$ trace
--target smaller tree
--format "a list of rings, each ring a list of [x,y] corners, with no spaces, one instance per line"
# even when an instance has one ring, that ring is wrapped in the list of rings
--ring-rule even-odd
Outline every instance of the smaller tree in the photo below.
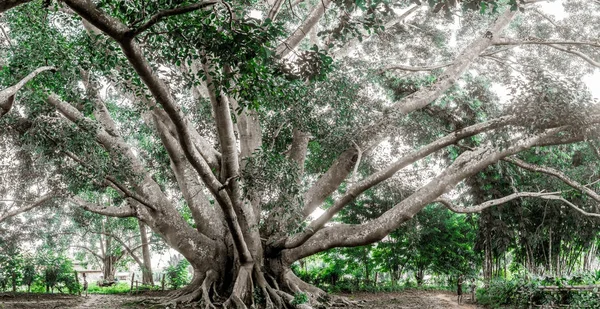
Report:
[[[81,288],[75,277],[75,271],[73,267],[72,261],[63,255],[57,255],[43,251],[38,257],[38,264],[43,267],[42,281],[46,288],[46,292],[54,292],[55,287],[60,293],[64,293],[63,289],[66,289],[71,295],[79,292]]]
[[[29,293],[31,290],[31,286],[36,278],[37,274],[34,263],[33,259],[27,258],[24,261],[22,269],[22,284],[27,286],[27,292]]]
[[[17,287],[21,285],[22,276],[22,272],[23,258],[19,252],[17,248],[11,248],[11,250],[7,251],[6,254],[0,255],[0,270],[3,274],[3,278],[7,282],[4,284],[12,286],[12,292],[16,294]]]

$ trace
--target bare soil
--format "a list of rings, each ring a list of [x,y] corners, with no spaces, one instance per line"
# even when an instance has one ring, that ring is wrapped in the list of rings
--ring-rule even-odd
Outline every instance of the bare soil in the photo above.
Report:
[[[20,294],[13,296],[8,294],[0,295],[0,309],[56,309],[60,308],[83,309],[109,309],[124,308],[135,309],[150,308],[149,304],[154,304],[166,300],[166,292],[149,292],[138,295],[103,295],[73,296],[57,294]],[[397,309],[480,309],[481,307],[471,304],[466,294],[464,304],[458,305],[456,295],[446,291],[428,291],[408,290],[400,292],[364,293],[345,294],[341,295],[356,303],[351,309],[366,308]]]
[[[56,309],[60,308],[83,309],[106,309],[125,308],[134,309],[149,308],[144,302],[151,302],[155,303],[166,299],[167,292],[146,292],[146,293],[135,295],[112,295],[90,294],[87,296],[79,296],[56,294],[18,294],[15,296],[8,294],[0,294],[0,309]]]
[[[460,306],[457,302],[457,295],[450,292],[444,291],[435,291],[407,290],[406,291],[396,292],[364,293],[344,294],[340,296],[346,296],[349,300],[359,302],[351,309],[364,308],[399,309],[481,309],[484,307],[478,307],[471,302],[468,295],[463,295],[463,302]]]

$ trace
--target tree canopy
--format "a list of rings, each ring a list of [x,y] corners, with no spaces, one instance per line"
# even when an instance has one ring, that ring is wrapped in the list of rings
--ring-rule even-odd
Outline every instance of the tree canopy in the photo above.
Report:
[[[433,234],[423,233],[400,249],[419,257],[427,267],[440,247],[431,241],[473,233],[462,217],[438,213],[444,207],[458,213],[484,212],[479,220],[499,220],[509,225],[524,211],[539,211],[539,205],[499,218],[492,207],[546,201],[556,209],[589,217],[597,216],[596,173],[598,106],[582,79],[597,67],[600,49],[597,4],[586,1],[563,2],[565,16],[559,20],[542,11],[543,0],[331,1],[161,1],[79,0],[45,1],[9,0],[0,4],[3,41],[0,50],[0,138],[7,157],[1,160],[3,180],[0,194],[15,202],[0,204],[0,221],[51,201],[107,217],[136,218],[184,256],[194,269],[193,281],[176,296],[177,303],[202,299],[209,309],[219,302],[215,295],[226,295],[224,307],[245,308],[253,304],[256,290],[264,296],[261,304],[270,309],[294,306],[295,293],[308,293],[311,306],[323,301],[324,292],[298,278],[289,268],[295,261],[334,248],[368,245],[384,239],[406,224],[430,223],[437,227]],[[474,249],[466,245],[452,249],[451,261],[435,260],[440,271],[453,263],[463,272],[467,262],[456,263]],[[532,264],[535,245],[521,256]],[[532,227],[521,230],[538,235]]]

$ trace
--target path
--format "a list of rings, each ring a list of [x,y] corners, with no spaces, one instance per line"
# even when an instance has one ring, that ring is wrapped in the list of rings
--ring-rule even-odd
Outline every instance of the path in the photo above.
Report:
[[[460,309],[475,309],[478,307],[477,306],[470,304],[464,304],[458,305],[457,301],[457,297],[458,296],[440,293],[435,295],[432,297],[445,303],[444,304],[445,308]]]
[[[351,309],[366,308],[393,309],[477,309],[478,307],[472,304],[464,304],[458,305],[456,299],[456,295],[450,292],[434,291],[406,290],[407,291],[391,292],[369,293],[362,292],[351,294],[342,295],[354,301],[360,301],[360,303],[350,307]]]
[[[76,307],[73,309],[83,309],[102,308],[99,306],[100,302],[100,298],[102,297],[106,297],[106,295],[88,294],[88,296],[84,296],[85,300],[80,304]]]

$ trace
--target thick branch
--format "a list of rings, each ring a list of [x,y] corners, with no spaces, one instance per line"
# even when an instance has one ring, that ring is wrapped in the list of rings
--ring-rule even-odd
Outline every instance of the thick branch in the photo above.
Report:
[[[478,205],[470,207],[460,207],[455,205],[449,200],[445,198],[439,198],[434,201],[443,204],[447,208],[453,212],[458,213],[477,213],[491,207],[503,204],[518,198],[529,197],[541,197],[543,198],[552,195],[560,194],[560,192],[517,192],[501,198],[487,201]]]
[[[298,27],[296,31],[291,35],[282,43],[278,46],[276,50],[276,54],[281,57],[285,57],[297,47],[300,43],[309,33],[312,28],[317,24],[320,19],[324,14],[328,7],[331,3],[331,0],[322,0],[318,1],[302,24]]]
[[[51,192],[47,194],[46,194],[39,199],[34,202],[29,203],[29,205],[23,206],[19,208],[4,214],[0,216],[0,223],[10,218],[20,214],[28,211],[34,208],[41,206],[45,203],[50,200],[56,196],[55,192]]]
[[[68,200],[80,206],[85,210],[98,214],[106,216],[123,218],[130,217],[135,217],[136,214],[133,208],[129,207],[120,207],[108,206],[100,205],[88,202],[76,196]]]
[[[140,48],[137,43],[122,36],[121,30],[127,27],[100,10],[90,0],[64,0],[73,10],[89,21],[96,27],[108,34],[120,44],[123,52],[141,79],[157,101],[163,108],[175,126],[183,150],[188,160],[203,180],[222,208],[227,220],[236,248],[240,255],[242,262],[251,262],[252,258],[245,241],[231,200],[224,190],[218,190],[221,186],[204,159],[193,150],[193,143],[187,120],[180,109],[174,101],[166,85],[152,69],[148,62],[144,57]],[[89,12],[94,12],[97,16],[90,16]]]
[[[28,82],[34,78],[42,72],[47,71],[55,71],[56,69],[50,66],[45,66],[36,69],[18,82],[14,85],[0,91],[0,118],[9,112],[12,107],[16,93]]]
[[[544,173],[555,177],[562,181],[568,185],[586,194],[595,200],[595,201],[600,202],[600,196],[596,192],[585,186],[571,179],[563,173],[557,170],[548,167],[544,167],[528,163],[517,158],[513,157],[510,157],[502,159],[522,168],[530,171]]]
[[[447,168],[439,175],[395,206],[377,218],[363,224],[356,225],[340,224],[320,229],[304,244],[296,248],[283,251],[286,262],[292,262],[300,258],[305,257],[330,248],[342,246],[350,247],[368,244],[380,240],[403,223],[410,219],[427,205],[451,189],[462,180],[473,175],[488,166],[505,157],[532,147],[580,140],[584,137],[579,134],[565,136],[561,134],[565,128],[557,128],[549,130],[537,136],[515,140],[511,144],[512,146],[501,149],[496,149],[492,147],[482,147],[473,151],[468,151],[462,154]]]
[[[334,205],[329,208],[318,218],[312,222],[302,233],[292,236],[285,244],[285,248],[292,248],[302,244],[318,230],[324,226],[329,220],[345,206],[366,190],[393,176],[396,172],[409,165],[435,152],[464,138],[511,124],[517,118],[513,116],[504,116],[487,122],[481,123],[458,130],[427,145],[416,151],[404,156],[384,169],[369,176],[362,181],[348,189],[341,197],[334,201]]]
[[[308,144],[310,139],[310,135],[297,129],[293,129],[293,136],[292,145],[290,149],[289,155],[289,159],[296,163],[298,165],[299,171],[298,173],[300,177],[299,182],[304,172],[304,167],[306,159]]]
[[[184,14],[198,10],[218,3],[218,1],[214,0],[209,0],[198,3],[171,9],[161,11],[154,15],[145,23],[133,30],[128,33],[129,36],[134,37],[147,30],[160,21],[166,17]]]
[[[217,217],[216,209],[210,206],[209,202],[203,191],[204,186],[202,186],[196,172],[191,168],[176,139],[168,133],[166,127],[155,116],[155,123],[161,140],[171,159],[172,169],[181,192],[187,203],[197,227],[198,231],[213,239],[216,239],[224,234],[222,222],[222,215]]]
[[[413,111],[423,108],[436,99],[452,86],[473,61],[486,49],[491,45],[491,39],[483,35],[462,51],[451,66],[446,69],[437,82],[410,95],[390,107],[382,117],[372,125],[359,129],[352,138],[363,151],[367,151],[380,142],[381,138],[393,125],[394,121]],[[351,159],[355,155],[355,150],[352,146],[344,152],[334,163],[326,173],[309,190],[305,196],[305,209],[304,214],[311,213],[330,194],[334,191],[350,172],[353,166]],[[504,28],[508,25],[515,15],[517,11],[506,10],[489,29],[493,36],[498,36]],[[326,180],[332,175],[338,175],[331,181]]]
[[[209,95],[215,120],[219,141],[221,148],[221,170],[220,181],[223,183],[227,178],[234,177],[239,175],[239,161],[236,138],[234,132],[234,126],[231,116],[229,100],[221,90],[216,88],[211,73],[210,60],[206,60],[203,66],[204,73],[206,77],[206,82],[208,86]],[[235,181],[228,188],[233,189]],[[235,200],[237,196],[232,196],[231,199]]]
[[[0,1],[0,13],[4,12],[10,9],[23,4],[30,2],[32,0],[4,0]]]
[[[551,44],[549,46],[555,49],[568,53],[575,55],[581,58],[593,66],[600,68],[600,62],[597,62],[587,55],[581,52],[562,47],[557,45]]]
[[[273,4],[273,5],[269,11],[267,18],[272,19],[270,20],[275,20],[276,17],[280,11],[283,4],[287,0],[275,0],[275,1]]]
[[[492,41],[492,45],[584,45],[589,46],[600,47],[600,42],[596,41],[580,41],[562,40],[544,39],[535,37],[531,37],[526,39],[514,39],[502,37],[495,37]]]
[[[584,210],[558,195],[561,192],[550,192],[546,193],[540,192],[539,193],[533,192],[521,192],[519,193],[515,193],[505,197],[499,199],[491,200],[476,206],[472,207],[458,207],[452,204],[452,202],[448,200],[443,198],[435,200],[435,202],[441,203],[450,210],[457,213],[475,213],[483,211],[484,209],[502,204],[514,199],[524,197],[536,197],[548,200],[555,200],[560,201],[566,204],[572,208],[585,216],[596,217],[600,217],[600,214],[596,213],[591,213]]]
[[[447,67],[453,64],[454,63],[447,63],[438,65],[431,66],[417,67],[401,65],[392,65],[381,69],[377,72],[380,74],[387,71],[394,70],[398,70],[414,72],[425,71],[431,71],[433,70],[442,68]]]
[[[63,0],[67,5],[80,16],[88,21],[93,25],[116,40],[121,41],[127,39],[127,35],[131,30],[117,19],[107,14],[101,10],[89,0]]]

